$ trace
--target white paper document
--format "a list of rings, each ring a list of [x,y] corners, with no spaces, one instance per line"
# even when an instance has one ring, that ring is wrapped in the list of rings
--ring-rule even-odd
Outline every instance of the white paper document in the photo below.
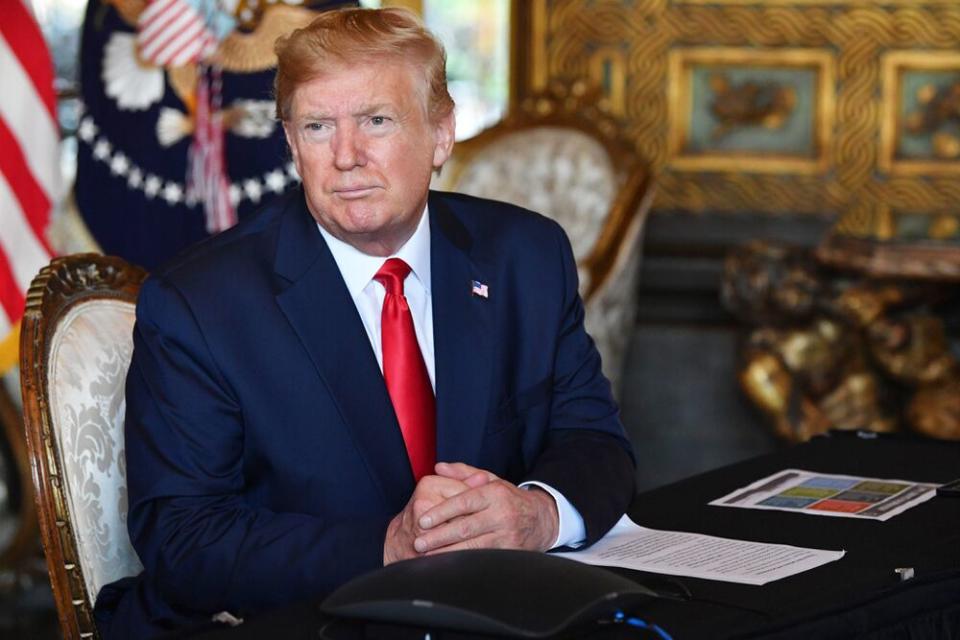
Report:
[[[712,501],[709,505],[787,511],[809,515],[858,518],[884,521],[932,498],[938,485],[901,480],[817,473],[796,469],[785,469]]]
[[[805,548],[779,544],[762,543],[724,538],[693,533],[649,529],[638,525],[624,515],[611,531],[587,550],[554,554],[559,556],[593,565],[612,566],[663,574],[760,585],[809,570],[841,558],[846,552]]]

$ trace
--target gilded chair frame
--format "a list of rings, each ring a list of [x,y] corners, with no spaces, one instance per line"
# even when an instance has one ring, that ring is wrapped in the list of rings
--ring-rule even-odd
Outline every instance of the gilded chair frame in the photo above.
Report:
[[[22,322],[20,352],[21,380],[25,428],[41,536],[61,629],[66,640],[98,638],[78,549],[78,534],[72,522],[67,500],[62,458],[53,430],[49,391],[48,361],[53,336],[61,320],[78,304],[98,299],[118,300],[135,304],[140,285],[147,275],[145,271],[118,258],[91,254],[78,254],[55,259],[35,277],[28,292],[25,313]]]
[[[553,81],[547,89],[524,98],[512,106],[503,120],[472,138],[456,143],[449,175],[441,177],[441,185],[456,185],[473,156],[500,138],[536,127],[553,127],[577,130],[600,142],[609,156],[620,183],[607,217],[589,254],[581,259],[578,264],[581,274],[587,281],[583,291],[585,303],[601,289],[614,266],[623,243],[629,241],[628,231],[638,218],[647,215],[653,199],[653,181],[648,166],[620,133],[621,127],[610,111],[599,89],[582,80],[570,81]]]

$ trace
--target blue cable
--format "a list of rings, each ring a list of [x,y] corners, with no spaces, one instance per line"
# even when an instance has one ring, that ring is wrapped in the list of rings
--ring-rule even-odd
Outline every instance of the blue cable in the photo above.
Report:
[[[631,626],[644,629],[649,629],[655,632],[664,640],[673,640],[671,636],[662,628],[658,625],[649,623],[637,617],[627,617],[623,612],[619,611],[614,614],[614,622],[619,623],[624,623]]]

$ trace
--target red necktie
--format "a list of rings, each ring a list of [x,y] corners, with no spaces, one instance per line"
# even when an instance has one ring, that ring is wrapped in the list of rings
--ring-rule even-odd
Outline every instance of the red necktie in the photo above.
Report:
[[[382,309],[381,331],[384,378],[401,430],[415,479],[419,481],[422,477],[433,473],[436,454],[435,401],[427,370],[415,335],[411,312],[404,294],[404,280],[412,268],[399,258],[392,258],[387,260],[374,277],[385,287],[386,293]]]

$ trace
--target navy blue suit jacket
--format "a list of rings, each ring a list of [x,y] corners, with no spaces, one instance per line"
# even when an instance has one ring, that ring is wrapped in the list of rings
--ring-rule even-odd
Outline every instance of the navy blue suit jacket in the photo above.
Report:
[[[130,537],[146,569],[142,575],[105,587],[97,600],[97,620],[107,637],[145,637],[207,620],[212,612],[227,610],[240,615],[326,593],[356,575],[381,566],[386,525],[407,503],[415,485],[388,393],[358,313],[329,250],[305,206],[302,192],[296,192],[235,228],[201,244],[147,280],[138,300],[133,357],[127,380],[126,446]],[[463,462],[490,470],[509,481],[540,480],[558,489],[584,517],[588,544],[602,536],[625,510],[633,492],[633,458],[593,342],[584,331],[575,264],[567,238],[557,223],[517,207],[453,194],[431,193],[429,201],[437,409],[437,460]],[[488,298],[471,294],[473,280],[489,285]]]

